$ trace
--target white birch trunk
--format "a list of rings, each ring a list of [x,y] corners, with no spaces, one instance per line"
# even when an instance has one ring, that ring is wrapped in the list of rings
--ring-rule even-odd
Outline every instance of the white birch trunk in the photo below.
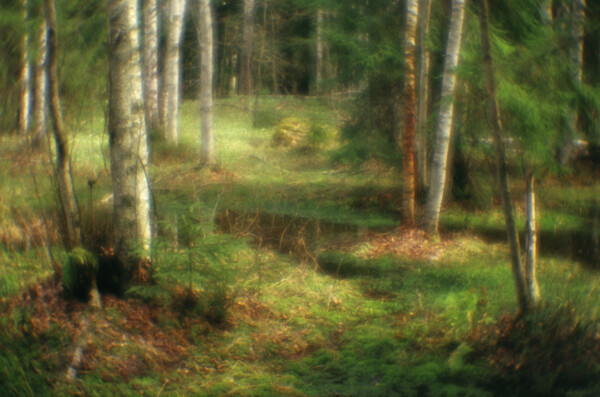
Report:
[[[201,150],[201,163],[211,166],[215,164],[214,145],[213,116],[213,76],[214,72],[213,45],[213,29],[212,12],[210,0],[200,0],[200,10],[199,14],[200,20],[201,74],[200,79],[201,83],[200,94],[201,130],[202,143]]]
[[[38,41],[38,49],[35,69],[34,102],[33,114],[35,125],[33,133],[33,142],[34,146],[38,146],[47,133],[47,78],[45,70],[45,65],[47,61],[47,25],[45,21],[41,23]]]
[[[452,0],[452,12],[443,75],[441,101],[436,132],[436,138],[431,173],[431,182],[424,217],[424,226],[427,232],[434,235],[438,233],[439,216],[444,193],[449,146],[452,128],[453,114],[453,103],[456,80],[455,70],[458,64],[462,35],[465,8],[463,0]]]
[[[108,0],[107,7],[109,26],[109,75],[110,83],[109,106],[109,123],[111,174],[113,182],[114,196],[116,254],[130,272],[138,259],[132,251],[134,247],[141,245],[144,250],[148,250],[151,240],[150,197],[148,176],[146,172],[148,163],[148,149],[142,92],[142,75],[140,65],[138,16],[137,0]]]
[[[183,31],[185,8],[186,0],[169,0],[168,11],[168,28],[164,64],[164,72],[162,92],[165,96],[164,101],[164,119],[165,137],[167,141],[174,143],[178,142],[178,116],[180,93],[181,65],[181,53],[180,49]]]
[[[20,85],[20,96],[18,128],[19,133],[22,137],[26,136],[29,129],[31,110],[31,67],[29,53],[28,49],[29,45],[29,35],[27,29],[25,28],[21,40],[21,48],[22,54],[21,58]],[[27,12],[27,0],[22,0],[22,10],[23,24],[25,25],[28,17]]]
[[[525,235],[526,233],[526,263],[525,272],[527,284],[531,301],[534,304],[538,303],[541,299],[541,295],[536,273],[537,259],[537,236],[536,219],[535,198],[533,173],[529,173],[526,182],[526,210],[527,214]]]
[[[158,126],[158,32],[159,31],[158,4],[157,0],[144,0],[143,7],[143,64],[144,90],[146,125],[150,128],[154,128]]]

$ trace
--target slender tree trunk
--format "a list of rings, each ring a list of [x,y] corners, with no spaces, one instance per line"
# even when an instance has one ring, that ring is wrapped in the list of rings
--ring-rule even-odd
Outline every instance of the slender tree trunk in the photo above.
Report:
[[[29,130],[31,111],[31,65],[28,48],[30,39],[28,31],[25,27],[21,40],[21,46],[22,54],[21,58],[20,85],[20,94],[19,117],[18,124],[19,136],[26,137]],[[25,26],[28,16],[27,8],[28,8],[27,0],[22,0],[22,9],[23,23]]]
[[[582,81],[583,55],[584,29],[584,23],[585,9],[586,5],[585,0],[571,0],[570,23],[570,34],[571,46],[569,50],[570,62],[570,77],[573,85],[576,86],[580,85]],[[571,134],[578,132],[578,110],[576,105],[573,105],[568,116],[568,123]]]
[[[133,275],[139,258],[134,249],[141,246],[147,253],[151,240],[150,197],[148,176],[146,172],[148,164],[148,149],[142,92],[142,74],[140,66],[138,15],[137,0],[108,0],[107,7],[109,26],[109,80],[110,84],[109,103],[109,125],[111,168],[114,192],[115,240],[116,254],[128,272],[123,282],[127,283]]]
[[[242,95],[251,95],[253,90],[252,73],[252,59],[254,43],[254,22],[255,0],[243,0],[243,41],[241,51],[240,89]]]
[[[186,0],[169,0],[168,7],[168,27],[164,63],[164,70],[163,85],[161,94],[164,95],[163,103],[164,103],[162,119],[165,130],[165,137],[167,141],[174,143],[178,142],[178,116],[180,93],[181,65],[181,53],[180,49],[183,31],[184,17]]]
[[[200,95],[201,131],[202,138],[201,157],[201,162],[210,166],[215,165],[214,144],[213,119],[213,85],[214,63],[213,54],[214,50],[213,45],[213,31],[212,12],[210,0],[200,0],[200,10],[199,14],[200,20],[201,73],[200,80],[201,84]]]
[[[552,10],[552,0],[541,0],[540,3],[540,10],[541,20],[543,23],[548,25],[552,23],[553,19]]]
[[[159,119],[158,106],[158,86],[159,82],[158,67],[158,33],[159,29],[158,20],[158,0],[144,0],[143,5],[143,68],[145,109],[146,123],[149,129],[157,128]]]
[[[59,95],[57,64],[57,36],[56,23],[55,0],[44,0],[44,11],[48,30],[47,43],[47,54],[48,58],[46,71],[49,88],[50,99],[49,103],[56,149],[56,177],[66,230],[65,237],[65,244],[69,250],[81,244],[81,233],[79,212],[74,189],[69,160],[69,147],[67,134],[65,130]]]
[[[415,75],[416,53],[416,38],[418,15],[418,0],[407,0],[407,15],[405,31],[404,50],[404,133],[402,139],[403,162],[402,175],[402,215],[405,222],[410,224],[414,224],[415,206],[415,135],[416,113],[416,88]]]
[[[431,8],[431,0],[424,0],[419,2],[420,7],[418,23],[418,33],[420,48],[418,62],[418,86],[417,109],[416,156],[417,174],[416,178],[417,184],[417,194],[421,195],[425,192],[428,184],[427,175],[427,127],[429,92],[429,67],[430,55],[428,45]]]
[[[526,265],[525,272],[527,284],[531,301],[532,304],[536,304],[540,301],[541,295],[536,273],[537,259],[537,240],[536,217],[534,182],[534,177],[532,172],[527,174],[526,183],[526,205],[527,217],[525,235],[526,233]]]
[[[316,15],[316,49],[315,58],[316,80],[315,82],[317,93],[321,93],[322,89],[323,74],[324,66],[324,54],[323,31],[324,16],[323,10],[319,8]]]
[[[45,70],[47,61],[47,39],[48,31],[46,22],[44,20],[40,27],[40,31],[38,41],[38,50],[35,71],[34,98],[34,103],[33,114],[35,123],[35,127],[32,136],[32,142],[34,146],[39,146],[47,133],[47,75]]]
[[[529,308],[530,302],[520,260],[519,243],[513,212],[508,180],[508,174],[503,136],[503,132],[498,104],[496,99],[495,82],[489,35],[487,0],[476,0],[478,4],[478,15],[480,23],[484,70],[485,74],[488,108],[494,142],[497,177],[500,184],[500,188],[506,225],[507,237],[509,245],[512,268],[520,310],[525,313]]]
[[[448,159],[448,153],[452,127],[454,107],[453,103],[456,81],[455,70],[458,64],[462,35],[465,7],[465,0],[452,0],[452,11],[445,60],[442,84],[441,102],[440,106],[431,174],[431,185],[427,200],[426,209],[424,216],[424,228],[430,234],[437,236],[440,212],[444,192]]]

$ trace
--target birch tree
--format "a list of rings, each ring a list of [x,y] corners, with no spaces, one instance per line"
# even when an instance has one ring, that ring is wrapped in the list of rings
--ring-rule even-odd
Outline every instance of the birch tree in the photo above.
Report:
[[[199,12],[200,22],[201,72],[200,81],[201,85],[200,92],[201,133],[202,138],[201,159],[201,163],[211,166],[215,164],[214,147],[213,118],[213,83],[214,63],[213,54],[214,50],[213,45],[213,30],[212,13],[210,0],[200,0],[200,7]]]
[[[519,242],[513,213],[511,197],[508,180],[508,174],[505,151],[503,131],[498,103],[496,97],[496,91],[492,57],[489,34],[489,21],[487,0],[477,0],[478,14],[481,31],[481,37],[486,87],[486,99],[495,151],[495,158],[497,178],[500,183],[500,190],[506,226],[507,238],[510,249],[510,254],[512,269],[520,310],[524,312],[528,311],[530,304],[530,299],[521,264]]]
[[[37,56],[35,64],[34,99],[33,111],[34,125],[33,136],[32,140],[34,146],[39,146],[43,138],[47,132],[47,77],[45,69],[47,60],[47,39],[48,31],[45,19],[41,24],[39,30]]]
[[[22,53],[21,58],[21,67],[19,80],[20,82],[20,93],[19,114],[18,127],[19,133],[23,138],[27,135],[29,128],[31,112],[31,65],[28,46],[30,41],[28,29],[24,28],[21,40],[21,49]],[[21,0],[22,12],[22,16],[23,24],[25,25],[28,17],[27,8],[28,7],[27,0]]]
[[[181,52],[180,50],[182,38],[186,0],[168,0],[167,12],[168,16],[167,34],[164,61],[163,84],[161,90],[161,95],[163,95],[161,114],[161,123],[164,127],[166,140],[173,143],[178,142],[178,116],[180,92],[181,68]]]
[[[69,250],[80,245],[82,240],[79,214],[71,172],[69,158],[69,143],[63,120],[59,94],[57,63],[57,34],[55,0],[44,0],[44,11],[47,28],[47,50],[46,77],[49,84],[49,104],[52,123],[56,154],[56,179],[65,228],[65,244]]]
[[[402,140],[403,163],[402,172],[402,215],[405,222],[414,224],[415,200],[415,155],[414,151],[415,145],[416,103],[416,84],[415,80],[416,48],[416,38],[418,15],[418,0],[407,0],[407,12],[404,45],[404,129]]]
[[[465,9],[465,0],[453,0],[451,18],[447,44],[442,82],[441,102],[439,111],[431,173],[431,183],[424,216],[424,227],[429,234],[437,235],[440,212],[445,186],[449,146],[451,136],[454,108],[453,104],[456,81],[455,71],[458,63],[461,44]]]
[[[114,195],[115,241],[116,254],[127,270],[126,278],[130,279],[139,259],[134,253],[134,248],[141,245],[144,250],[148,250],[151,240],[150,199],[149,183],[146,171],[148,163],[148,149],[142,92],[142,75],[140,66],[138,13],[136,0],[108,0],[107,7],[109,26],[109,124],[111,171]]]
[[[146,124],[149,129],[157,127],[159,119],[158,108],[158,91],[159,85],[158,62],[158,35],[159,29],[158,4],[158,0],[144,0],[143,5],[143,74]]]
[[[529,172],[526,178],[526,224],[525,229],[526,251],[526,255],[525,276],[528,290],[530,295],[531,303],[535,304],[539,302],[541,298],[540,288],[537,279],[536,269],[537,265],[537,238],[536,215],[536,210],[534,186],[534,176],[533,172]]]

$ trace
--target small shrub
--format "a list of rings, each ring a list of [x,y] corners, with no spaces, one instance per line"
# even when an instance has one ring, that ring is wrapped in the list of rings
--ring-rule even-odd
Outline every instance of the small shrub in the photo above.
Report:
[[[302,146],[306,149],[311,150],[317,150],[325,148],[330,145],[334,137],[335,133],[335,129],[321,124],[312,123],[309,130],[307,135],[306,135]]]
[[[239,263],[238,253],[244,249],[244,242],[232,236],[215,234],[208,230],[205,222],[197,221],[193,207],[189,216],[180,218],[177,225],[178,233],[186,236],[184,244],[179,244],[178,250],[173,250],[170,242],[158,240],[154,258],[156,263],[156,281],[162,281],[173,290],[174,306],[183,312],[201,315],[214,324],[220,324],[225,322],[228,308],[236,298],[236,292],[242,283],[243,277]]]
[[[295,117],[286,117],[279,122],[272,137],[272,142],[274,146],[294,147],[301,143],[309,133],[310,127],[306,122]]]
[[[87,301],[91,290],[95,282],[98,269],[98,260],[96,256],[83,248],[74,248],[68,255],[62,271],[62,282],[64,290],[67,297],[73,297],[83,301]]]

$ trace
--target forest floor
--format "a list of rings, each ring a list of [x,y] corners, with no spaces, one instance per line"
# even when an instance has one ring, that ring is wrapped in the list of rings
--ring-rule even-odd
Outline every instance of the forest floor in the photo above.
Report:
[[[148,284],[131,288],[121,296],[104,293],[100,311],[78,301],[66,300],[52,263],[65,261],[54,214],[49,156],[43,150],[31,152],[14,138],[3,137],[0,148],[0,394],[11,396],[71,395],[102,396],[290,395],[295,396],[438,396],[553,395],[594,396],[600,394],[600,304],[599,275],[590,238],[598,238],[593,213],[600,191],[597,175],[590,171],[543,179],[538,186],[540,241],[539,279],[544,303],[535,313],[516,317],[517,306],[500,211],[494,198],[493,169],[480,167],[477,176],[490,193],[471,203],[448,203],[443,217],[441,239],[434,240],[400,223],[398,174],[390,165],[374,160],[355,166],[339,158],[339,128],[346,115],[342,104],[308,98],[261,98],[250,112],[235,99],[219,101],[216,127],[218,170],[198,167],[199,125],[195,102],[185,102],[181,116],[182,137],[179,146],[153,142],[151,173],[158,235]],[[108,152],[103,120],[92,118],[73,138],[72,164],[89,245],[107,251],[110,247],[110,179],[107,166]],[[279,125],[295,125],[291,147],[273,145],[273,137]],[[78,346],[83,351],[74,380],[66,379]],[[517,216],[522,229],[521,183],[515,182]]]

